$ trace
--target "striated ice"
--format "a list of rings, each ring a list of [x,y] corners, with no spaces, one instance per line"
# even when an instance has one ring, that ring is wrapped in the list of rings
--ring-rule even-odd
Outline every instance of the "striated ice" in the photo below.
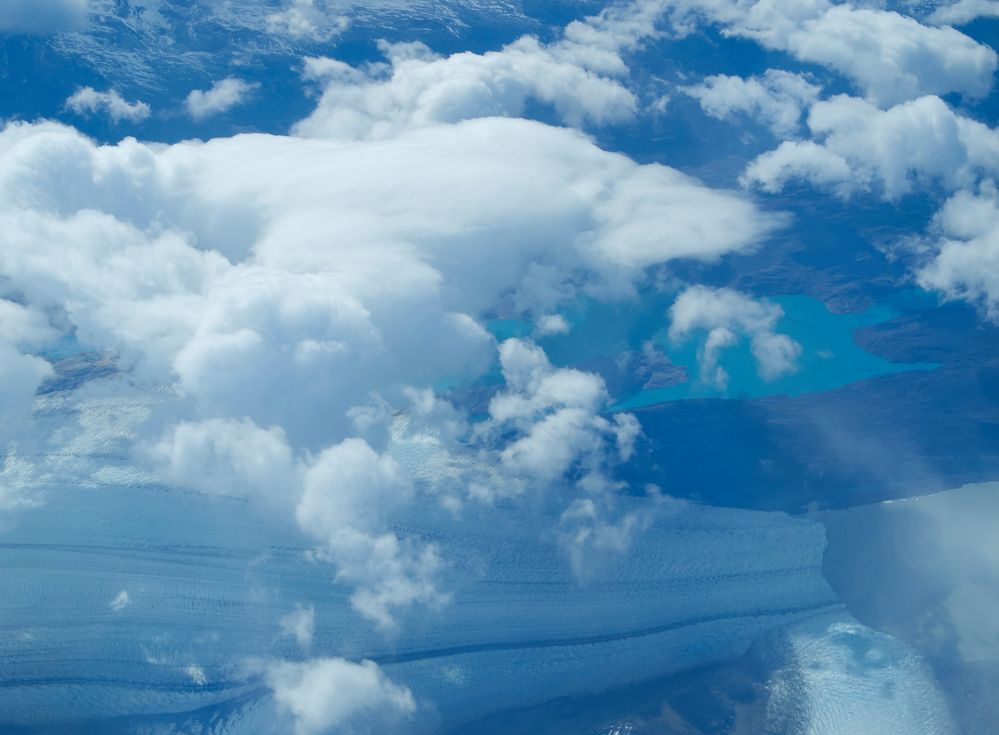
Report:
[[[400,531],[437,544],[448,564],[442,585],[450,600],[442,607],[401,616],[396,631],[380,631],[350,608],[350,589],[335,582],[336,568],[311,558],[308,541],[291,521],[270,518],[242,499],[198,494],[145,481],[119,448],[131,416],[142,416],[141,406],[120,404],[112,410],[93,396],[72,411],[51,403],[48,418],[64,412],[65,438],[76,456],[34,456],[39,504],[6,511],[0,545],[0,721],[7,726],[41,726],[100,719],[94,732],[261,732],[276,710],[260,673],[260,661],[337,657],[375,660],[391,680],[411,690],[420,710],[413,727],[444,732],[496,711],[609,688],[740,655],[763,633],[839,605],[820,573],[826,536],[820,523],[783,515],[632,498],[621,500],[620,512],[646,512],[657,501],[653,523],[622,554],[610,556],[584,584],[577,580],[557,530],[564,503],[522,497],[492,506],[466,506],[459,522],[445,522],[439,498],[428,493],[393,523]],[[289,615],[309,609],[315,624],[310,636],[288,635]],[[90,426],[88,442],[71,436],[73,423]]]

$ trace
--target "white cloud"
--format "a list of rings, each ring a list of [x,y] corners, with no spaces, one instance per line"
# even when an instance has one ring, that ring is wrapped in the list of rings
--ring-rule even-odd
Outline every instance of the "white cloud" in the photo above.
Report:
[[[988,318],[999,323],[999,197],[994,184],[988,183],[977,194],[967,191],[959,192],[947,201],[935,218],[933,230],[939,237],[933,244],[929,259],[917,270],[917,282],[924,288],[941,292],[947,299],[962,299],[982,308]]]
[[[953,190],[971,184],[984,172],[995,172],[999,166],[999,136],[985,125],[956,114],[939,98],[930,95],[883,110],[864,100],[842,95],[814,104],[808,117],[808,126],[818,141],[788,142],[751,162],[744,175],[744,183],[756,183],[768,191],[778,191],[793,179],[806,180],[820,186],[830,186],[843,196],[859,191],[874,191],[890,201],[908,193],[915,187],[939,184]]]
[[[112,610],[116,612],[123,610],[131,604],[130,594],[126,590],[122,590],[113,598],[109,605]]]
[[[547,314],[541,316],[537,321],[535,327],[536,333],[541,336],[563,335],[569,333],[571,329],[569,324],[563,316],[556,314]]]
[[[610,420],[598,415],[609,399],[600,376],[573,369],[555,369],[540,348],[525,340],[509,339],[500,345],[500,358],[506,389],[494,396],[489,405],[489,421],[476,428],[482,435],[515,433],[505,443],[499,454],[500,465],[514,478],[531,483],[548,484],[563,476],[573,466],[582,463],[582,469],[589,474],[601,472],[608,463],[608,445],[617,447],[618,454],[625,459],[630,454],[638,424],[631,415],[619,415]]]
[[[411,482],[397,462],[390,457],[380,456],[362,439],[352,438],[325,450],[312,461],[305,474],[303,494],[297,505],[296,514],[303,529],[320,539],[333,538],[348,525],[367,530],[382,527],[381,515],[398,504],[407,502],[412,494]]]
[[[172,425],[157,443],[147,448],[146,455],[159,470],[159,475],[165,482],[182,487],[191,487],[218,494],[252,497],[269,507],[286,507],[290,499],[296,498],[300,482],[297,467],[283,431],[278,426],[263,430],[248,420],[213,419],[199,422],[183,421]]]
[[[938,5],[928,17],[927,20],[932,23],[942,25],[962,25],[968,23],[977,18],[992,18],[999,17],[999,2],[995,0],[956,0],[958,1]]]
[[[0,341],[0,438],[10,440],[20,433],[19,426],[30,416],[32,401],[36,391],[43,381],[54,374],[51,365],[44,359],[28,354],[24,354],[5,342]]]
[[[637,102],[631,93],[617,81],[597,74],[562,56],[558,47],[544,46],[534,37],[524,37],[498,51],[479,55],[468,51],[441,58],[421,44],[382,45],[389,62],[359,69],[332,60],[314,61],[306,68],[309,76],[325,75],[325,90],[316,110],[294,128],[298,135],[343,139],[384,139],[415,127],[493,116],[520,116],[530,98],[551,105],[563,121],[574,126],[620,121],[633,114]]]
[[[743,115],[753,118],[770,129],[776,136],[791,137],[800,130],[802,112],[818,99],[820,88],[801,75],[769,68],[762,76],[745,78],[723,75],[709,76],[699,85],[683,87],[681,91],[699,100],[701,106],[708,115],[723,120]]]
[[[0,341],[26,349],[39,348],[58,339],[60,332],[51,325],[43,314],[22,304],[0,298]]]
[[[561,541],[568,555],[570,564],[577,579],[584,583],[605,575],[612,569],[615,562],[624,557],[637,536],[649,528],[655,520],[666,500],[659,495],[656,487],[650,487],[648,492],[651,502],[640,510],[634,510],[614,517],[612,503],[607,502],[612,495],[606,492],[592,497],[579,498],[571,503],[560,518]]]
[[[125,120],[134,123],[138,123],[148,118],[151,113],[150,105],[142,101],[128,102],[114,89],[100,93],[90,86],[80,88],[66,100],[65,107],[79,115],[88,115],[100,113],[107,114],[115,124]]]
[[[304,440],[319,448],[346,434],[346,409],[376,389],[389,396],[398,380],[417,384],[476,375],[491,359],[492,340],[475,320],[510,294],[522,309],[544,315],[581,288],[595,294],[624,293],[645,267],[679,258],[711,259],[752,246],[772,229],[776,221],[736,195],[713,191],[665,166],[638,166],[623,156],[603,152],[580,134],[525,121],[490,119],[430,128],[383,142],[349,144],[260,136],[152,147],[129,140],[98,148],[74,132],[51,124],[9,126],[0,139],[8,165],[0,175],[0,219],[9,235],[25,245],[0,251],[0,272],[18,285],[36,306],[63,309],[81,341],[95,348],[114,350],[145,379],[168,382],[196,404],[202,417],[248,417],[260,426],[281,426],[294,444]]]
[[[767,48],[786,52],[802,61],[823,65],[850,78],[872,102],[890,106],[922,95],[955,92],[981,98],[990,90],[997,61],[996,52],[952,28],[924,26],[912,18],[890,11],[818,0],[761,0],[757,2],[738,2],[734,0],[677,0],[666,4],[675,25],[682,30],[701,17],[721,25],[727,34],[753,39]]]
[[[322,452],[305,471],[303,492],[295,511],[301,528],[324,544],[324,556],[337,564],[339,579],[357,588],[351,599],[354,609],[386,629],[395,625],[390,609],[417,604],[440,605],[448,598],[436,589],[435,578],[443,565],[435,548],[382,531],[386,524],[385,514],[412,500],[412,482],[398,463],[388,455],[378,455],[363,439],[351,438]]]
[[[160,441],[143,451],[163,482],[204,491],[251,498],[269,513],[293,511],[299,527],[318,544],[316,557],[337,565],[337,580],[355,589],[351,601],[356,611],[385,629],[395,626],[392,610],[416,604],[441,605],[448,598],[436,588],[436,577],[443,564],[435,548],[411,539],[402,539],[387,529],[390,514],[413,500],[412,480],[392,457],[378,454],[361,438],[348,438],[313,457],[307,454],[297,461],[280,428],[261,429],[248,420],[213,419],[197,422],[180,422],[172,426]],[[282,619],[281,627],[292,626],[299,641],[310,622],[299,617]]]
[[[47,34],[82,28],[86,22],[90,7],[88,0],[0,0],[0,32],[28,33],[33,34]]]
[[[763,300],[755,300],[736,291],[724,288],[715,289],[703,286],[691,286],[681,293],[670,309],[669,338],[678,343],[696,331],[706,331],[707,335],[699,352],[699,368],[702,379],[724,389],[729,375],[719,363],[720,354],[724,349],[733,345],[743,336],[748,337],[759,374],[764,380],[773,380],[795,372],[802,347],[788,336],[775,331],[783,312],[779,305]]]
[[[311,647],[315,630],[315,610],[313,606],[304,607],[299,604],[296,609],[281,617],[279,624],[283,635],[294,638],[301,649],[306,650]]]
[[[244,103],[254,90],[260,86],[256,83],[250,83],[234,77],[228,77],[213,84],[209,90],[193,90],[188,96],[185,103],[187,111],[192,118],[199,121],[228,111],[234,107]]]
[[[323,658],[300,663],[276,662],[267,667],[266,678],[279,709],[294,717],[294,735],[317,735],[332,732],[374,733],[416,712],[416,702],[409,690],[392,682],[375,663],[368,661],[356,663],[340,658]]]
[[[268,32],[297,39],[306,39],[319,42],[327,41],[340,35],[346,30],[349,24],[348,17],[336,11],[336,6],[324,0],[291,0],[286,9],[267,15],[266,24]]]

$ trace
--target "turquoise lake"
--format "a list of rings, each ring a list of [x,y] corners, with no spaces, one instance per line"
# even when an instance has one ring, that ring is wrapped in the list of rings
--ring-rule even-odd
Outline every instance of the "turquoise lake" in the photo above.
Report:
[[[780,305],[784,312],[776,329],[797,341],[802,347],[797,372],[768,382],[759,377],[747,338],[722,352],[719,363],[730,375],[724,389],[700,379],[696,356],[706,334],[695,333],[682,343],[671,343],[667,336],[667,312],[676,295],[671,293],[646,294],[639,303],[604,304],[582,299],[563,313],[572,328],[570,334],[536,338],[555,366],[579,365],[597,359],[639,350],[650,340],[657,350],[663,351],[674,365],[686,367],[690,380],[669,386],[616,396],[611,410],[629,410],[666,401],[703,398],[752,398],[775,395],[796,395],[827,390],[872,377],[904,371],[935,369],[936,363],[896,363],[861,349],[853,337],[857,329],[886,322],[913,308],[920,308],[929,297],[921,292],[905,291],[864,311],[852,313],[833,313],[821,301],[802,295],[770,296],[769,300]],[[529,337],[534,329],[530,323],[518,320],[493,320],[487,325],[496,338]]]

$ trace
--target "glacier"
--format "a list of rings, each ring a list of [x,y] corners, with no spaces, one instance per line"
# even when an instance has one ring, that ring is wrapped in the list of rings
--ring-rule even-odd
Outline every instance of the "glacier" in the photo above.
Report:
[[[189,721],[208,732],[253,732],[280,718],[260,674],[259,662],[323,656],[375,661],[392,680],[409,688],[420,706],[413,730],[450,732],[490,713],[629,684],[741,655],[764,633],[820,613],[842,609],[821,573],[826,534],[821,523],[780,513],[718,508],[642,497],[622,498],[621,512],[657,510],[652,524],[596,575],[579,581],[556,532],[564,498],[519,499],[464,513],[460,523],[441,522],[442,507],[428,490],[391,523],[438,546],[450,561],[445,576],[449,601],[438,609],[402,618],[396,630],[382,631],[361,618],[350,606],[350,590],[336,581],[333,568],[312,556],[309,542],[293,523],[270,517],[244,499],[166,487],[142,472],[128,448],[158,395],[119,387],[109,391],[54,391],[36,399],[36,423],[49,438],[36,440],[36,453],[18,458],[25,475],[36,474],[9,497],[0,534],[0,658],[0,719],[7,728],[93,727],[95,732],[131,732]],[[306,651],[278,623],[298,605],[311,605],[315,612],[316,636]],[[8,456],[8,485],[17,464]]]

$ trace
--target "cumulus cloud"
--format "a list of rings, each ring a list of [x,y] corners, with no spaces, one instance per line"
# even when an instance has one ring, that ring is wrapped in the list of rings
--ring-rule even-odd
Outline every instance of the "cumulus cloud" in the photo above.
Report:
[[[637,2],[610,6],[597,15],[570,23],[557,40],[544,44],[536,36],[526,35],[498,50],[481,54],[466,52],[440,57],[422,43],[380,44],[387,61],[356,68],[330,58],[307,58],[303,72],[304,79],[322,83],[326,87],[317,109],[295,128],[300,135],[349,139],[381,139],[415,127],[492,116],[520,116],[531,99],[550,106],[565,125],[602,125],[627,119],[635,113],[638,102],[621,79],[629,72],[622,54],[657,33],[656,26],[663,10],[648,3]]]
[[[331,732],[375,733],[416,712],[416,701],[409,690],[391,681],[373,661],[356,663],[340,658],[320,658],[300,663],[276,662],[267,667],[266,679],[279,709],[293,717],[295,735],[320,735]]]
[[[563,316],[556,314],[547,314],[541,316],[537,321],[535,327],[536,334],[540,336],[562,335],[570,332],[571,328],[568,322]]]
[[[26,349],[36,349],[54,341],[60,336],[60,331],[51,326],[45,315],[35,309],[30,308],[20,303],[0,298],[0,341]]]
[[[996,52],[952,28],[924,26],[914,19],[895,12],[846,4],[834,4],[825,0],[778,0],[774,2],[737,2],[733,0],[677,0],[666,5],[676,27],[682,30],[702,18],[721,25],[726,34],[752,39],[767,48],[786,52],[801,61],[819,64],[842,74],[853,81],[869,100],[880,105],[892,105],[923,95],[955,92],[979,98],[988,93],[997,64]]]
[[[534,37],[524,37],[499,51],[480,54],[465,52],[446,57],[437,56],[421,44],[381,45],[389,63],[357,68],[333,60],[313,61],[307,68],[312,76],[324,75],[325,89],[316,111],[294,128],[298,135],[351,139],[381,139],[415,127],[492,116],[519,116],[531,98],[551,105],[564,122],[578,127],[584,123],[602,124],[625,119],[635,112],[636,98],[618,81],[599,75],[563,57],[557,47],[545,47]]]
[[[608,442],[617,449],[616,455],[625,460],[630,456],[639,428],[633,416],[623,414],[607,419],[598,414],[609,400],[602,379],[594,374],[566,368],[557,369],[552,366],[541,348],[527,341],[510,339],[500,345],[500,358],[506,389],[494,396],[489,405],[489,421],[477,428],[482,434],[515,432],[500,452],[500,463],[512,477],[544,485],[562,476],[580,462],[586,474],[600,473],[607,461],[606,449]]]
[[[315,629],[315,610],[313,606],[304,607],[299,605],[296,609],[281,617],[279,624],[283,635],[295,639],[300,648],[306,650],[312,645]]]
[[[786,335],[776,332],[776,325],[784,313],[780,306],[765,300],[755,300],[732,289],[691,286],[681,293],[670,309],[669,339],[676,342],[682,341],[695,331],[707,332],[699,352],[699,368],[702,379],[721,388],[727,386],[728,372],[718,363],[723,349],[734,345],[742,337],[748,337],[760,377],[769,381],[796,372],[801,345]]]
[[[927,18],[929,22],[941,25],[962,25],[968,23],[977,18],[992,18],[999,17],[999,3],[995,0],[956,0],[958,1],[938,5]]]
[[[306,470],[303,493],[295,511],[301,528],[326,545],[321,552],[338,566],[338,578],[358,589],[350,600],[357,611],[385,628],[394,624],[390,609],[419,603],[431,605],[443,604],[447,598],[436,588],[435,579],[443,564],[435,547],[400,538],[392,532],[380,532],[385,525],[385,514],[411,499],[413,490],[411,480],[392,457],[377,454],[363,439],[351,438],[322,452]]]
[[[318,42],[328,41],[343,33],[349,25],[349,18],[336,11],[334,4],[321,0],[291,0],[287,7],[280,11],[267,15],[266,24],[268,32],[297,39],[305,39]]]
[[[248,420],[214,419],[199,422],[182,421],[171,426],[159,441],[146,450],[147,457],[159,470],[159,475],[165,482],[182,487],[191,487],[218,494],[252,497],[271,507],[283,507],[296,498],[299,484],[298,469],[283,431],[278,426],[263,430]]]
[[[173,485],[250,498],[270,513],[292,510],[300,528],[318,544],[315,557],[335,564],[339,581],[354,589],[351,601],[356,611],[385,629],[394,626],[393,609],[415,604],[440,605],[448,598],[436,588],[436,577],[443,564],[434,547],[397,536],[388,529],[388,515],[413,499],[412,480],[392,457],[376,453],[362,438],[349,438],[313,456],[306,454],[296,459],[280,428],[262,429],[248,420],[215,419],[196,422],[182,421],[170,427],[162,438],[143,452],[162,480]],[[290,626],[300,642],[310,623],[299,616],[281,620],[282,628]]]
[[[25,354],[6,343],[0,341],[0,437],[11,440],[18,432],[17,427],[30,416],[33,397],[43,381],[53,375],[52,367],[46,360],[29,354]]]
[[[308,439],[318,448],[344,433],[346,410],[362,396],[401,380],[417,384],[476,375],[491,359],[493,341],[475,320],[509,294],[526,310],[545,314],[581,288],[593,293],[624,292],[645,267],[679,258],[710,259],[755,245],[777,221],[738,196],[711,190],[666,166],[638,166],[623,156],[603,152],[580,134],[525,121],[489,119],[427,129],[389,141],[348,145],[258,135],[156,148],[127,140],[115,146],[96,146],[69,129],[49,125],[9,127],[0,139],[6,166],[0,177],[0,193],[7,205],[0,213],[9,238],[20,245],[0,252],[0,270],[38,304],[63,308],[81,341],[95,348],[114,350],[146,379],[170,382],[207,417],[248,417],[261,426],[281,425],[294,443]],[[540,266],[548,280],[533,277]],[[71,254],[60,246],[74,241]]]
[[[800,130],[802,112],[818,99],[820,88],[801,75],[771,68],[761,76],[745,78],[724,75],[708,76],[701,84],[681,88],[681,91],[697,99],[705,112],[712,117],[725,120],[744,115],[752,118],[768,128],[777,136],[790,137]]]
[[[142,101],[128,102],[114,89],[100,93],[91,87],[87,86],[79,89],[66,100],[65,107],[78,115],[107,114],[116,125],[124,120],[134,123],[139,123],[148,118],[151,113],[150,105]]]
[[[88,0],[1,0],[0,5],[0,32],[7,32],[37,34],[48,34],[78,29],[84,26],[91,8]]]
[[[972,184],[984,173],[996,171],[999,164],[999,136],[983,124],[956,114],[939,97],[927,96],[883,110],[862,99],[841,95],[813,105],[808,117],[808,127],[817,140],[784,142],[775,150],[762,155],[748,165],[743,179],[745,183],[758,185],[768,191],[778,191],[790,181],[797,179],[832,188],[843,196],[856,192],[871,191],[891,200],[907,194],[916,186],[941,185],[953,190]]]
[[[917,282],[924,288],[941,292],[947,299],[962,299],[980,307],[991,321],[999,322],[999,196],[993,183],[989,182],[983,186],[979,192],[961,191],[949,199],[936,216],[932,229],[937,236],[930,247],[929,258],[917,270]]]
[[[185,106],[190,116],[195,120],[202,120],[228,111],[234,107],[244,103],[254,90],[260,86],[256,83],[250,83],[234,77],[228,77],[215,83],[208,90],[194,90],[186,97]]]

